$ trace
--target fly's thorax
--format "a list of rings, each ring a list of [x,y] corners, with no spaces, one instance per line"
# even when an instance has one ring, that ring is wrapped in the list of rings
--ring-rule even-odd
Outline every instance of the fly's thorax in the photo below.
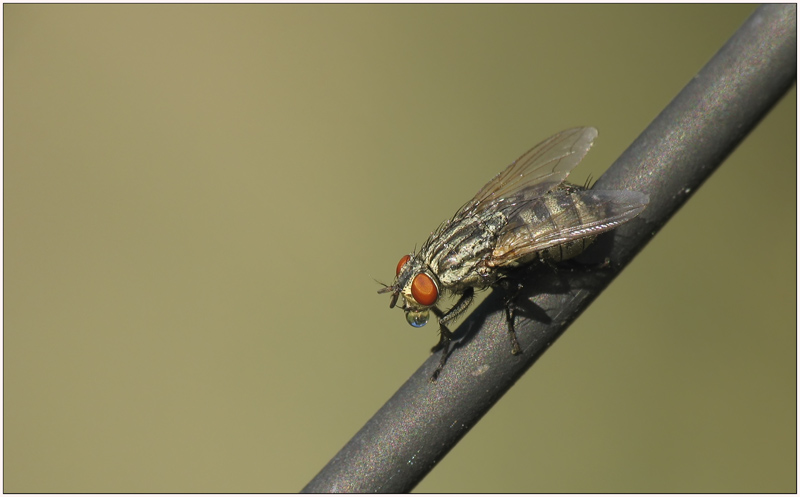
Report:
[[[500,232],[507,222],[507,215],[501,211],[485,211],[454,219],[444,225],[432,235],[423,247],[420,256],[436,275],[443,288],[458,294],[468,287],[479,289],[488,287],[495,281],[494,272],[485,266],[484,262],[491,254]]]

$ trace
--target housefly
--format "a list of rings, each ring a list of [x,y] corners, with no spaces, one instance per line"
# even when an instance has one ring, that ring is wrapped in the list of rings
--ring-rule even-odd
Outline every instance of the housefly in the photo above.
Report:
[[[568,174],[585,156],[597,135],[596,128],[584,127],[563,131],[534,146],[486,184],[476,195],[433,232],[418,252],[404,255],[397,264],[395,281],[377,292],[391,294],[390,309],[401,299],[408,324],[420,328],[428,322],[430,311],[438,318],[440,338],[432,353],[442,349],[442,357],[430,380],[435,381],[449,356],[452,334],[447,324],[466,310],[473,301],[475,290],[501,286],[509,272],[520,266],[537,262],[556,263],[576,256],[589,246],[598,235],[632,219],[644,210],[649,200],[646,194],[627,191],[599,191],[566,182]],[[513,355],[521,352],[514,328],[513,297],[506,300],[506,316]],[[445,292],[458,296],[457,302],[446,312],[436,305]]]

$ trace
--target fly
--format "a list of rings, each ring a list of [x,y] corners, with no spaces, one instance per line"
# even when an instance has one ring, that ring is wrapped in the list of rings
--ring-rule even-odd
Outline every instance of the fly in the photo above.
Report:
[[[446,325],[465,311],[473,301],[475,290],[496,287],[510,271],[520,266],[537,262],[559,262],[576,256],[585,250],[598,235],[632,219],[644,210],[649,200],[646,194],[627,191],[599,191],[566,182],[568,174],[585,156],[597,135],[595,127],[583,127],[563,131],[534,146],[486,184],[476,195],[433,232],[418,252],[404,255],[397,264],[395,281],[377,292],[391,294],[390,309],[401,299],[407,322],[414,327],[421,327],[428,323],[430,311],[437,317],[440,330],[440,340],[431,352],[442,350],[442,357],[430,380],[436,381],[448,357],[453,334]],[[513,355],[521,352],[514,328],[512,299],[506,299],[506,316]],[[436,305],[444,292],[458,296],[457,302],[446,312]]]

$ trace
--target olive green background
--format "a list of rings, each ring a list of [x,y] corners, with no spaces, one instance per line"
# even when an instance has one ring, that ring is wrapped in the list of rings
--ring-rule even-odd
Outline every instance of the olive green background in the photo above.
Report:
[[[571,178],[600,176],[754,10],[754,6],[420,5],[202,5],[4,5],[4,70],[4,491],[9,492],[293,492],[301,489],[420,365],[437,339],[435,326],[412,330],[372,278],[389,283],[397,262],[492,177],[531,145],[569,126],[594,125],[601,131],[594,148]],[[415,489],[421,492],[796,492],[796,93],[794,89],[566,334]]]

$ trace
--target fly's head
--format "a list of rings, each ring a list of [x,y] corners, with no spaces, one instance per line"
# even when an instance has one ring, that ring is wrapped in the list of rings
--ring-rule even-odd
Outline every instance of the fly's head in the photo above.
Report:
[[[429,309],[437,303],[440,293],[438,279],[420,258],[413,254],[403,256],[398,263],[396,271],[396,277],[392,285],[386,286],[377,293],[391,293],[390,309],[396,306],[398,298],[402,296],[403,300],[402,308],[405,312],[408,323],[415,327],[422,327],[429,321]]]

